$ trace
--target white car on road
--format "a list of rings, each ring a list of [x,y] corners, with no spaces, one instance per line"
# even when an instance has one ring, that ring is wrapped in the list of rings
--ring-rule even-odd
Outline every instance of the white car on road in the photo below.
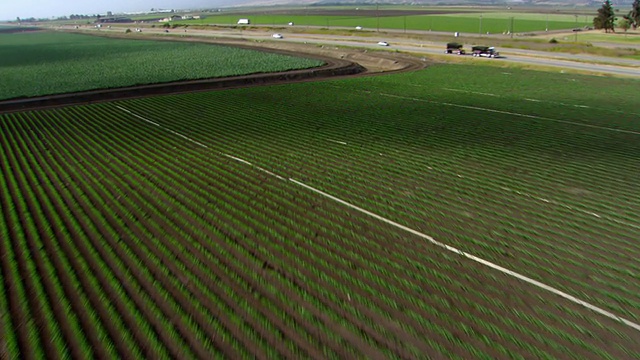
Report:
[[[389,43],[385,41],[379,41],[377,44],[377,45],[382,46],[389,46]]]
[[[283,35],[279,34],[280,33],[276,33],[272,35],[273,38],[278,39],[283,39]]]

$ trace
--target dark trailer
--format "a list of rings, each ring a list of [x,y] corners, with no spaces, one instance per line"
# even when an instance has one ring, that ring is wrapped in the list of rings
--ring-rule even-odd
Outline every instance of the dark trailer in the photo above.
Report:
[[[476,57],[484,57],[495,58],[499,56],[499,52],[495,51],[495,47],[481,46],[473,46],[472,49],[472,55]]]
[[[456,54],[463,55],[465,54],[465,50],[463,50],[463,45],[455,42],[450,42],[452,43],[447,43],[447,47],[445,51],[446,54]]]

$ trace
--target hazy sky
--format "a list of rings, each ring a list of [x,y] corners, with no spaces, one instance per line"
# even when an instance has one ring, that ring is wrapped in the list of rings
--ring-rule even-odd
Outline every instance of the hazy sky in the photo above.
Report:
[[[171,9],[200,8],[207,8],[232,4],[241,1],[231,0],[109,0],[105,1],[85,0],[0,0],[0,20],[14,20],[18,17],[29,18],[27,17],[45,18],[56,16],[75,14],[90,14],[105,13],[110,10],[115,13],[120,12],[147,11],[153,8]]]

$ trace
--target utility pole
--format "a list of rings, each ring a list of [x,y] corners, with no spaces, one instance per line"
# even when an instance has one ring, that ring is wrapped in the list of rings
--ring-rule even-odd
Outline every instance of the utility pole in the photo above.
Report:
[[[407,27],[406,22],[407,18],[406,20],[406,14],[404,17],[404,33],[406,34]]]
[[[547,13],[546,19],[546,23],[545,32],[548,32],[548,24],[549,20],[549,16]]]
[[[577,24],[578,16],[577,14],[573,16],[575,16],[575,26],[574,30],[575,36],[575,40],[574,42],[578,43],[578,28]]]
[[[482,35],[482,15],[480,15],[479,18],[479,35]]]
[[[380,25],[379,24],[379,5],[377,1],[376,4],[376,12],[377,28],[377,32],[379,32]]]
[[[509,18],[511,19],[511,24],[510,28],[511,28],[510,32],[511,38],[513,38],[514,30],[514,17]]]

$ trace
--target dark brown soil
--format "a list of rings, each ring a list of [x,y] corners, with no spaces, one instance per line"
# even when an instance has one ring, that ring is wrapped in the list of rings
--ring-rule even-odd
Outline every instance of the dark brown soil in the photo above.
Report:
[[[34,27],[14,27],[6,28],[0,27],[0,34],[22,33],[25,32],[34,32],[43,31],[42,29]]]

